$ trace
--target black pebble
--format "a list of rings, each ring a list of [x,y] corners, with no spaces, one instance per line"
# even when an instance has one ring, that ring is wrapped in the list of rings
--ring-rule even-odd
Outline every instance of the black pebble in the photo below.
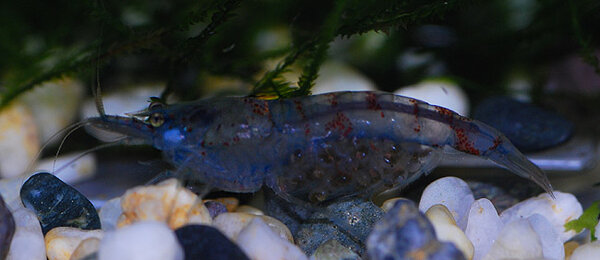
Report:
[[[367,240],[367,249],[368,255],[370,260],[415,259],[465,259],[464,255],[451,242],[441,242],[437,240],[434,228],[424,214],[420,212],[413,202],[409,200],[400,200],[395,203],[393,208],[388,211],[380,221],[376,223]]]
[[[98,215],[94,207],[88,199],[82,194],[53,175],[45,172],[41,172],[30,177],[22,186],[20,192],[20,196],[24,205],[35,212],[40,222],[44,234],[55,227],[75,227],[87,230],[100,229],[101,225]]]
[[[210,226],[202,225],[187,225],[175,230],[175,233],[184,250],[186,260],[199,259],[211,260],[214,259],[230,260],[239,259],[249,259],[240,248],[219,231],[217,229]]]
[[[475,109],[473,117],[495,128],[501,132],[519,149],[523,151],[536,151],[552,147],[566,141],[573,134],[574,126],[571,122],[556,114],[538,107],[531,104],[525,103],[506,97],[493,97],[485,100]]]
[[[5,258],[9,251],[11,242],[15,231],[15,223],[12,215],[1,196],[0,197],[0,259],[5,259]]]

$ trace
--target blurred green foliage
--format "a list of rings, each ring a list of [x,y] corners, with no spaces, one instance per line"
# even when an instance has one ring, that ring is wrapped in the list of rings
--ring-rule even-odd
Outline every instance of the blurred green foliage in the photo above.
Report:
[[[370,0],[306,1],[276,0],[222,0],[128,1],[104,0],[70,1],[61,0],[49,1],[20,0],[0,2],[0,107],[5,105],[20,94],[47,80],[66,75],[79,77],[94,85],[97,80],[108,86],[116,78],[168,81],[164,95],[174,91],[188,98],[197,98],[202,92],[201,76],[216,75],[240,80],[255,87],[247,94],[275,98],[309,94],[323,61],[333,58],[347,62],[374,80],[382,90],[392,90],[436,74],[435,67],[442,63],[444,76],[452,76],[475,95],[502,91],[506,78],[517,71],[531,76],[537,84],[544,75],[544,67],[570,53],[577,53],[598,71],[598,61],[593,52],[600,40],[600,2],[589,0],[503,0],[481,1],[455,0],[437,1],[431,0],[379,1]],[[265,47],[264,34],[282,29],[290,41],[276,40],[286,43]],[[300,66],[302,73],[295,86],[281,76],[292,66]],[[423,62],[407,66],[401,65],[412,57],[425,58]],[[265,62],[277,59],[277,66],[265,69]]]

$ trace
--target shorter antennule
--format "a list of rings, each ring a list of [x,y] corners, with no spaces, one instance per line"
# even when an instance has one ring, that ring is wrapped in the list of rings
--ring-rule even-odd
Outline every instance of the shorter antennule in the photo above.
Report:
[[[95,102],[97,110],[100,116],[101,117],[105,117],[106,115],[103,103],[102,101],[100,84],[97,84],[97,87],[95,88],[94,95]]]

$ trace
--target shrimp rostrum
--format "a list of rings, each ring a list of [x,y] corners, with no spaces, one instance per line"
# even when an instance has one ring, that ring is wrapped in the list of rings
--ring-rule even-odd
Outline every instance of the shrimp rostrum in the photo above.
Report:
[[[225,97],[171,105],[152,103],[146,110],[131,117],[104,115],[89,119],[89,124],[93,127],[126,135],[128,140],[151,145],[162,151],[165,157],[178,171],[218,189],[233,192],[254,192],[266,184],[282,198],[316,204],[346,196],[366,196],[408,184],[434,168],[445,150],[449,148],[488,159],[518,175],[530,179],[552,194],[552,189],[545,174],[516,149],[506,137],[493,128],[482,123],[459,115],[449,110],[414,99],[382,92],[337,92],[312,96],[275,100],[265,100],[249,97]]]

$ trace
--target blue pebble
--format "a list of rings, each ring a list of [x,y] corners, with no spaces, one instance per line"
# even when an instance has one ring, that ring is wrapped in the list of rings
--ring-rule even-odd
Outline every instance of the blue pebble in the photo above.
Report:
[[[183,247],[186,260],[197,259],[215,260],[220,259],[226,260],[229,259],[233,260],[238,259],[243,260],[248,258],[240,248],[219,231],[211,226],[203,225],[187,225],[175,230],[175,233],[181,246]]]
[[[381,219],[384,214],[383,210],[370,201],[358,198],[353,198],[346,200],[337,202],[327,206],[325,213],[331,222],[337,226],[341,230],[353,238],[353,240],[358,241],[363,245],[366,241],[368,235],[375,223]],[[362,249],[364,246],[361,246],[360,253],[362,253]]]
[[[369,258],[373,260],[412,259],[465,259],[464,255],[451,243],[438,241],[435,234],[434,228],[424,214],[420,212],[413,202],[409,200],[398,200],[390,211],[386,213],[382,219],[376,223],[367,240],[367,251]]]
[[[30,177],[22,186],[20,192],[20,196],[22,201],[25,206],[35,212],[40,222],[44,234],[55,227],[75,227],[87,230],[100,229],[101,226],[98,214],[91,202],[85,196],[50,173],[40,172]]]
[[[311,219],[300,225],[299,230],[294,235],[296,243],[307,255],[312,255],[319,247],[321,245],[331,239],[337,240],[344,246],[361,255],[363,248],[362,244],[356,241],[350,236],[334,224],[324,219],[319,219]]]
[[[10,246],[15,230],[15,223],[12,215],[5,203],[1,195],[0,197],[0,259],[4,259],[8,253]]]
[[[521,102],[507,97],[493,97],[485,100],[475,109],[473,117],[495,128],[500,131],[519,149],[523,151],[533,151],[540,150],[552,147],[564,142],[573,134],[574,128],[573,123],[554,113],[530,104]]]
[[[220,214],[223,213],[227,212],[227,210],[226,206],[222,203],[215,201],[206,201],[204,204],[205,206],[208,210],[211,218],[213,218],[213,219]]]
[[[286,201],[268,189],[265,189],[266,211],[268,215],[272,216],[283,222],[290,230],[298,246],[302,249],[305,254],[309,255],[313,254],[318,247],[327,241],[332,239],[336,240],[344,246],[361,255],[364,250],[364,242],[373,224],[383,215],[381,209],[373,204],[362,199],[354,199],[332,203],[325,207],[309,207],[308,205],[291,203]]]

